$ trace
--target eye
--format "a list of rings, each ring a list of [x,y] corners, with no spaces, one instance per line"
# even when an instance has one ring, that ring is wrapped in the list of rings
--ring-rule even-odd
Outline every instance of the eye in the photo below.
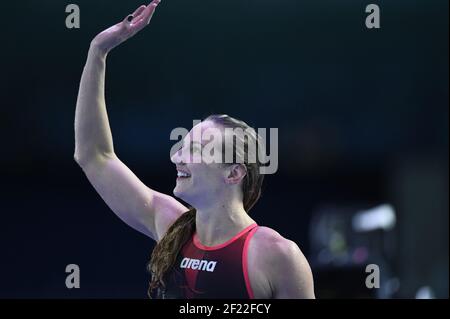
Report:
[[[190,148],[191,153],[198,153],[200,150],[199,146],[192,144],[191,143]]]

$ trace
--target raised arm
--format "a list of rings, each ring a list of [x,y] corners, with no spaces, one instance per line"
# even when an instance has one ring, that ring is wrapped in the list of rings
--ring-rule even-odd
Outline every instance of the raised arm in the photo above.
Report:
[[[148,25],[155,10],[161,0],[154,0],[147,6],[141,6],[132,14],[119,23],[102,32],[93,39],[90,46],[86,63],[81,78],[75,114],[75,152],[74,157],[85,173],[91,183],[106,203],[116,214],[120,218],[132,227],[158,241],[164,234],[167,229],[187,208],[172,197],[153,190],[144,185],[119,159],[114,152],[113,141],[108,119],[104,94],[106,57],[111,49],[128,39]]]

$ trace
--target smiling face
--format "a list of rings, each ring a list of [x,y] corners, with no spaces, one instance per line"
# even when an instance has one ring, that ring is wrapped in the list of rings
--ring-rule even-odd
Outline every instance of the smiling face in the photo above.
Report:
[[[231,186],[239,184],[245,175],[245,170],[242,165],[234,164],[227,164],[212,162],[208,156],[222,156],[222,152],[217,151],[222,149],[222,139],[207,133],[213,132],[220,133],[224,132],[223,128],[213,122],[208,120],[200,123],[195,126],[184,139],[182,148],[172,156],[171,161],[176,165],[177,171],[176,185],[173,194],[193,206],[206,204],[222,196]]]

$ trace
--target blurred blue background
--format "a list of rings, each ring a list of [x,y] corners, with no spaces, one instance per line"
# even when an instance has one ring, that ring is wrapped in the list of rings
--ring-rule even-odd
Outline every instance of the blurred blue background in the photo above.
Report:
[[[266,178],[262,197],[251,213],[260,225],[269,226],[297,243],[311,262],[318,298],[383,298],[448,297],[448,0],[375,1],[381,7],[381,29],[371,31],[365,27],[365,8],[371,1],[292,0],[198,1],[163,0],[147,29],[113,51],[108,58],[106,98],[117,154],[147,185],[159,191],[171,193],[175,182],[175,169],[169,160],[170,132],[175,127],[191,127],[193,119],[201,119],[212,113],[227,113],[256,127],[279,128],[279,171]],[[78,85],[90,41],[98,32],[120,21],[142,3],[138,1],[77,1],[81,11],[81,29],[65,28],[65,8],[71,1],[13,1],[2,4],[7,29],[3,27],[0,85],[1,117],[1,155],[0,298],[145,298],[149,277],[145,267],[155,243],[120,222],[102,201],[73,160],[74,142],[73,122]],[[396,220],[388,226],[359,232],[355,227],[355,215],[377,207],[385,207]],[[79,264],[81,271],[81,288],[68,290],[65,285],[65,266],[72,263]],[[380,265],[381,288],[370,290],[365,287],[365,266],[370,263]]]

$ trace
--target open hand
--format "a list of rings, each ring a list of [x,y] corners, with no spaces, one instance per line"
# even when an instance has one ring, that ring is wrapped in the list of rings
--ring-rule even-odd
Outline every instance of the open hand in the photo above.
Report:
[[[122,21],[114,25],[100,33],[91,41],[91,46],[94,46],[105,54],[121,43],[132,37],[134,35],[148,25],[157,6],[161,0],[154,0],[146,6],[143,5],[136,9],[134,13],[129,15]]]

